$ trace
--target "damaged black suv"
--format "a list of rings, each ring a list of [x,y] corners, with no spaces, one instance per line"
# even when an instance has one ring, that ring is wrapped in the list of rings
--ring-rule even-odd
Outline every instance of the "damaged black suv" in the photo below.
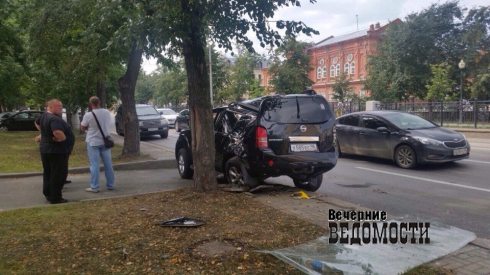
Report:
[[[309,191],[316,191],[321,185],[324,173],[335,167],[337,160],[333,139],[334,114],[325,98],[310,90],[300,94],[267,96],[230,104],[225,107],[221,107],[213,109],[214,119],[215,141],[215,170],[224,174],[229,183],[254,187],[267,178],[287,175],[292,178],[296,187]],[[180,176],[187,179],[193,177],[191,146],[191,130],[181,131],[176,144],[175,151]]]

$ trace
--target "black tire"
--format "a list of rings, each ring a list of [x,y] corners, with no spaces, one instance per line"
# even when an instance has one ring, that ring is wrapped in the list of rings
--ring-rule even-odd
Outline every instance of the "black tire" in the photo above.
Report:
[[[181,127],[180,129],[179,124],[177,121],[175,124],[175,128],[176,132],[181,132]]]
[[[123,136],[124,135],[121,130],[118,123],[116,123],[116,132],[119,136]]]
[[[168,136],[168,131],[165,132],[160,135],[161,138],[167,138]]]
[[[395,161],[399,167],[406,169],[412,169],[416,167],[418,163],[416,154],[412,147],[411,147],[407,145],[400,145],[402,146],[398,147],[395,153]]]
[[[7,126],[0,126],[0,132],[8,132],[9,130]]]
[[[311,191],[313,192],[318,190],[321,186],[323,179],[323,174],[321,174],[315,178],[311,178],[305,181],[300,180],[296,179],[293,179],[294,185],[298,188],[302,189],[306,191]]]
[[[180,176],[184,179],[191,179],[193,176],[193,171],[191,167],[192,160],[188,150],[186,148],[182,148],[178,150],[177,161],[177,165]]]
[[[240,162],[238,157],[233,157],[226,162],[225,169],[224,173],[226,178],[230,184],[241,186],[246,186],[243,174],[241,168]]]

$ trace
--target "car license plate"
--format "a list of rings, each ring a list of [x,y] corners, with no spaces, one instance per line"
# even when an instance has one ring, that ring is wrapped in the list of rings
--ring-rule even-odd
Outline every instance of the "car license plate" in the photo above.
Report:
[[[457,149],[453,150],[453,155],[455,156],[467,154],[468,151],[467,148],[463,148],[461,149]]]
[[[159,129],[157,128],[149,128],[148,131],[156,131]]]
[[[317,146],[316,144],[291,144],[291,151],[296,152],[305,152],[318,151]]]

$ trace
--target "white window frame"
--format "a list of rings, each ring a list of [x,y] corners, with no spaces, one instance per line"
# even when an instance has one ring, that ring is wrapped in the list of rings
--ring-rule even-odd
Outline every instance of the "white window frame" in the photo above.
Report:
[[[336,66],[335,75],[338,76],[340,75],[340,64],[337,64]]]
[[[317,79],[321,79],[322,73],[322,69],[323,68],[319,67],[317,69]]]
[[[335,75],[335,65],[331,65],[330,68],[330,77],[334,77]]]
[[[349,62],[345,62],[347,63],[344,63],[344,73],[348,75],[350,72],[349,66]]]
[[[322,69],[322,78],[326,78],[327,77],[327,73],[326,66],[323,66]]]
[[[355,63],[353,60],[350,64],[350,74],[354,75],[355,73]]]

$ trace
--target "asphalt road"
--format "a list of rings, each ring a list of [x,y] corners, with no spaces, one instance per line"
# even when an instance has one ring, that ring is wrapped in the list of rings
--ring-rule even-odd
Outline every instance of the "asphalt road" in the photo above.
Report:
[[[470,159],[448,164],[424,166],[414,170],[399,169],[392,161],[356,156],[346,156],[341,158],[333,170],[324,175],[322,187],[316,192],[330,196],[376,210],[383,210],[395,218],[410,221],[439,222],[472,231],[479,237],[490,239],[490,149],[484,148],[472,147]],[[171,128],[168,138],[162,139],[158,136],[145,138],[141,140],[173,149],[178,136],[175,130]],[[289,177],[280,177],[266,180],[268,182],[289,185],[294,185]]]

